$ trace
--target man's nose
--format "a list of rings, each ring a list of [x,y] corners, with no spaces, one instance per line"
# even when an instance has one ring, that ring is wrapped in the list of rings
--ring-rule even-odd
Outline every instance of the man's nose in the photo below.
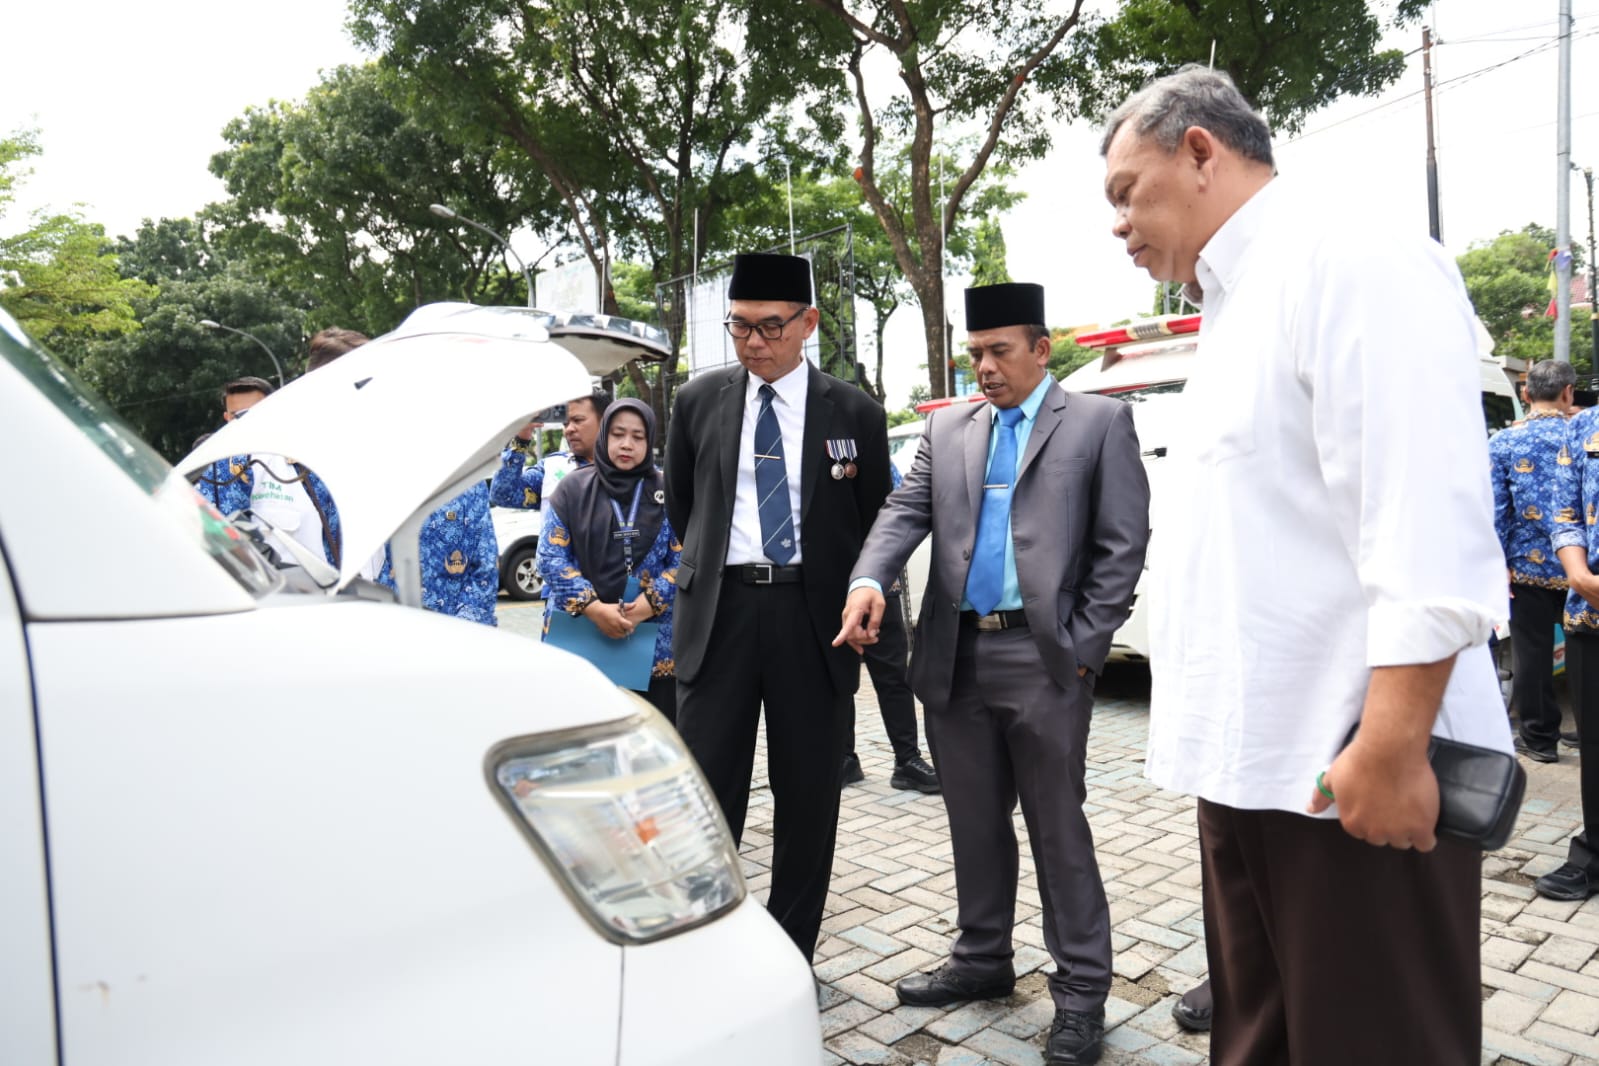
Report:
[[[1112,231],[1113,235],[1119,239],[1124,239],[1130,232],[1130,227],[1124,211],[1119,209],[1114,213]]]

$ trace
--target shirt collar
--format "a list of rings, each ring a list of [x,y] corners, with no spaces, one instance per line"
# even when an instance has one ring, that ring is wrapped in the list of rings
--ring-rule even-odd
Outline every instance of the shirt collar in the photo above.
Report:
[[[1196,276],[1207,297],[1219,291],[1224,293],[1234,285],[1245,263],[1255,238],[1267,229],[1264,222],[1280,198],[1278,191],[1281,179],[1273,178],[1252,196],[1227,219],[1200,251],[1196,268]]]
[[[754,373],[748,374],[746,397],[747,403],[758,401],[760,387],[765,384],[771,384],[776,394],[775,400],[780,401],[788,406],[798,408],[803,406],[807,395],[809,367],[808,360],[802,359],[798,366],[775,381],[769,383]]]
[[[1045,396],[1054,382],[1047,371],[1031,393],[1019,404],[1023,414],[1023,423],[1030,425],[1035,419]],[[991,423],[998,418],[998,408],[991,404],[989,407]]]

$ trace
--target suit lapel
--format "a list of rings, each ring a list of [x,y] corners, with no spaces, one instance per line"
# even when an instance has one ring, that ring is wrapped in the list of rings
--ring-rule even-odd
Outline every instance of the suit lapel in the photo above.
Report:
[[[992,419],[990,404],[983,404],[969,415],[963,438],[970,509],[974,524],[980,513],[984,480],[988,459],[988,448]]]
[[[802,528],[810,509],[820,475],[820,456],[824,453],[833,405],[830,395],[831,387],[828,377],[807,362],[808,380],[801,463],[801,522]]]
[[[1056,384],[1046,392],[1034,422],[1034,426],[1028,438],[1018,472],[1018,481],[1026,472],[1047,443],[1050,437],[1063,421],[1062,413],[1067,403],[1066,393]]]
[[[720,424],[716,431],[721,435],[720,457],[723,498],[727,503],[729,517],[732,512],[732,502],[736,497],[737,476],[748,376],[748,372],[741,367],[730,375],[720,394],[717,412]]]

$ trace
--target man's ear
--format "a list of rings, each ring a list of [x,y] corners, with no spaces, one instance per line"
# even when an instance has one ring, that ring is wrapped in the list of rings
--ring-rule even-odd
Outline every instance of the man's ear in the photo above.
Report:
[[[1191,126],[1185,131],[1179,149],[1185,153],[1192,165],[1198,172],[1201,183],[1207,183],[1214,178],[1219,146],[1213,135],[1205,127]]]

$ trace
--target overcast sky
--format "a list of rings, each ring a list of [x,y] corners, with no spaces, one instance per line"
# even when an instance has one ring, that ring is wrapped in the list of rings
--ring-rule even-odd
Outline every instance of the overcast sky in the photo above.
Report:
[[[146,217],[187,216],[223,193],[206,168],[225,123],[251,105],[302,97],[324,69],[363,58],[346,37],[339,0],[282,0],[267,7],[175,0],[92,0],[73,5],[18,4],[6,15],[7,59],[0,67],[0,133],[31,125],[41,129],[45,150],[19,199],[20,207],[81,205],[112,234],[129,233]],[[1434,7],[1436,114],[1444,243],[1453,251],[1534,220],[1553,227],[1556,211],[1556,1],[1510,5],[1499,0],[1442,0]],[[1112,238],[1094,129],[1062,128],[1050,157],[1026,168],[1015,183],[1029,198],[1003,220],[1013,277],[1044,283],[1053,325],[1106,322],[1145,310],[1153,289]],[[1311,118],[1297,139],[1278,139],[1279,170],[1326,198],[1404,229],[1427,226],[1420,54],[1399,84],[1380,98],[1351,98]],[[1572,153],[1578,166],[1599,165],[1599,0],[1574,0]],[[898,355],[888,383],[894,404],[922,377],[919,324],[913,309],[898,315],[890,336]],[[1571,223],[1575,239],[1586,239],[1587,215],[1582,177],[1574,175]],[[1420,47],[1419,26],[1388,42],[1406,51]],[[5,225],[20,229],[16,212]]]

